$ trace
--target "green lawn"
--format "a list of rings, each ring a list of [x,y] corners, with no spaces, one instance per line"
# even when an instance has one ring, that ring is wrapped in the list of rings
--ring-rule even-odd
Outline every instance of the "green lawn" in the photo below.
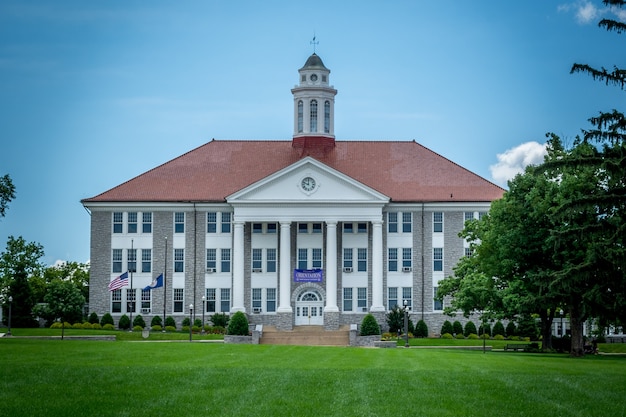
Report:
[[[0,416],[7,416],[380,416],[625,416],[626,356],[593,356],[577,359],[562,355],[421,349],[380,349],[219,344],[195,342],[108,342],[1,338],[0,343]]]

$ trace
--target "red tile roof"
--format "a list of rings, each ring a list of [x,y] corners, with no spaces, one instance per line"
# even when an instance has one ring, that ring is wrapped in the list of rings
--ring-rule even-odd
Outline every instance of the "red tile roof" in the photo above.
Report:
[[[310,156],[340,172],[390,197],[392,202],[487,202],[500,198],[504,192],[502,188],[492,183],[413,141],[335,141],[330,147],[327,139],[309,138],[310,147],[306,145],[307,139],[300,138],[300,142],[284,141],[213,140],[168,162],[94,197],[82,200],[83,203],[100,202],[170,202],[183,201],[206,202],[224,202],[227,196],[280,170],[305,157]]]

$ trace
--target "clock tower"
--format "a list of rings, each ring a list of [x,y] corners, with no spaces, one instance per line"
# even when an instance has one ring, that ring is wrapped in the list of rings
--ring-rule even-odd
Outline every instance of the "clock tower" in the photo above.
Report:
[[[326,68],[318,54],[313,53],[307,60],[303,67],[299,69],[299,83],[291,91],[294,98],[294,142],[306,142],[311,138],[314,142],[321,141],[330,141],[334,146],[334,98],[337,92],[329,83],[330,70]]]

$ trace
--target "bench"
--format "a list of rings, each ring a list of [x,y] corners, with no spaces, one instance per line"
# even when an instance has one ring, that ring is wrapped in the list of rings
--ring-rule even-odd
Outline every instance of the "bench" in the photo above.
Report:
[[[530,344],[506,344],[504,349],[505,351],[512,350],[516,351],[520,350],[524,350],[530,347]]]

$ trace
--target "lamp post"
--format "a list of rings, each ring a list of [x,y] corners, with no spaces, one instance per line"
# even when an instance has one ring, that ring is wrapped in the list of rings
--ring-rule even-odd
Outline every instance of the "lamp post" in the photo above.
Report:
[[[403,301],[404,309],[404,323],[405,343],[405,347],[407,348],[409,347],[408,336],[408,302],[406,299]]]
[[[560,333],[561,339],[564,335],[563,320],[564,312],[561,308],[559,312],[561,320]]]
[[[205,307],[206,297],[204,296],[202,296],[202,323],[201,334],[205,334],[205,329],[204,331],[205,323],[204,319]]]
[[[192,339],[192,322],[193,304],[190,304],[189,307],[189,315],[190,319],[189,332],[189,340],[191,343]]]
[[[11,296],[10,295],[8,299],[9,303],[9,308],[8,325],[8,329],[7,336],[12,336],[11,331],[12,310],[12,305],[13,297]]]

